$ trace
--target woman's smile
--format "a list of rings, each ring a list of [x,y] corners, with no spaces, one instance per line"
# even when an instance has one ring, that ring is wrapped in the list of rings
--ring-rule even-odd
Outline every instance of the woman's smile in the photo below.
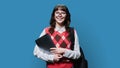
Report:
[[[55,17],[56,23],[61,24],[63,23],[66,17],[66,12],[62,10],[58,9],[55,13]]]

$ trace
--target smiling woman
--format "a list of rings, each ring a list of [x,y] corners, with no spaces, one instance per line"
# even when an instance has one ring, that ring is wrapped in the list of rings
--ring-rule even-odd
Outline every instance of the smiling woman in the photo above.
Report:
[[[60,24],[58,25],[62,26],[66,16],[66,12],[62,10],[59,8],[56,12],[55,10],[55,15],[56,25]]]
[[[73,30],[75,37],[75,42],[73,42],[72,43],[70,34],[71,32],[71,27],[69,26],[71,21],[70,16],[69,10],[68,9],[65,5],[61,5],[59,4],[58,6],[57,4],[53,10],[50,21],[50,26],[45,28],[41,34],[40,37],[42,37],[44,35],[48,34],[51,38],[53,42],[54,43],[56,48],[50,48],[50,52],[53,54],[49,54],[47,53],[42,49],[36,45],[34,49],[34,55],[43,60],[47,62],[47,68],[72,68],[73,66],[72,58],[73,59],[78,59],[80,57],[81,53],[79,51],[79,42],[77,34],[75,28],[74,31]],[[74,49],[72,49],[72,46],[74,46]],[[73,43],[75,44],[72,44]]]

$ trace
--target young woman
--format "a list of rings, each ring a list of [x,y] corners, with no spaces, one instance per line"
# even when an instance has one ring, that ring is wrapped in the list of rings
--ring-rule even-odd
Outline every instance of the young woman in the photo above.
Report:
[[[71,21],[70,16],[70,15],[68,8],[64,5],[59,5],[61,4],[57,5],[56,5],[53,10],[51,17],[50,24],[50,26],[45,28],[41,34],[40,37],[46,34],[49,34],[56,47],[57,48],[50,48],[52,54],[48,54],[43,50],[41,49],[36,45],[34,49],[34,55],[43,60],[47,62],[47,68],[72,68],[73,66],[73,61],[72,63],[71,59],[78,59],[80,57],[81,53],[79,51],[79,42],[77,34],[75,28],[74,31],[74,39],[75,37],[74,45],[71,45],[72,42],[70,40],[70,28],[69,26]],[[71,48],[69,47],[74,46],[74,48],[72,51]]]

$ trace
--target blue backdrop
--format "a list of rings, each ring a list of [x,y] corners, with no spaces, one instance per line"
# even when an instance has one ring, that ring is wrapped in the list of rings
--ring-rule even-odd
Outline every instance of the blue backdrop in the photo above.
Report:
[[[0,0],[0,68],[45,68],[45,62],[33,56],[33,51],[35,44],[34,40],[37,38],[43,29],[45,27],[49,25],[50,16],[54,6],[57,4],[63,4],[67,5],[70,11],[72,18],[71,26],[74,26],[77,31],[79,38],[81,47],[83,48],[84,52],[89,64],[89,68],[120,68],[120,55],[119,51],[120,45],[120,1],[118,0]]]

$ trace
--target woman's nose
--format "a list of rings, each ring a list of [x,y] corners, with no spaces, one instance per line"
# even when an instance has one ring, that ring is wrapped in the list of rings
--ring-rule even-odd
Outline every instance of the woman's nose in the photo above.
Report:
[[[62,12],[61,14],[60,12],[58,16],[62,16]]]

